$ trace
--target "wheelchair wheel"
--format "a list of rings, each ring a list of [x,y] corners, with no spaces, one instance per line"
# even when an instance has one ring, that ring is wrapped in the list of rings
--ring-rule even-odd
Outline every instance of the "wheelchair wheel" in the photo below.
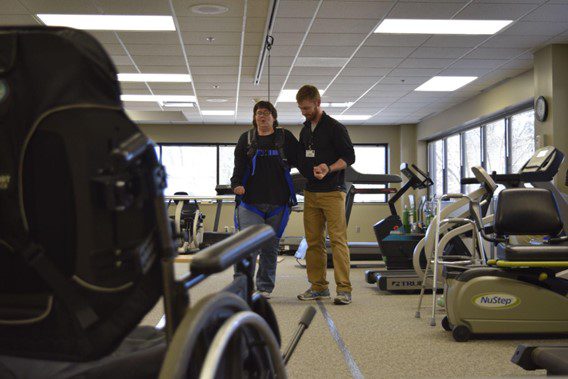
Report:
[[[212,343],[203,365],[200,379],[209,379],[234,377],[245,378],[287,378],[284,362],[277,342],[271,328],[261,316],[251,311],[237,313],[225,322],[216,335]]]
[[[268,300],[258,293],[254,293],[252,300],[252,310],[259,315],[265,320],[272,330],[278,344],[278,346],[281,346],[281,337],[276,317],[272,307],[268,301]]]
[[[236,313],[249,310],[247,303],[241,298],[234,294],[226,292],[221,292],[204,297],[195,306],[190,308],[177,328],[168,348],[160,373],[159,379],[198,378],[204,361],[213,340],[218,331],[226,321]]]

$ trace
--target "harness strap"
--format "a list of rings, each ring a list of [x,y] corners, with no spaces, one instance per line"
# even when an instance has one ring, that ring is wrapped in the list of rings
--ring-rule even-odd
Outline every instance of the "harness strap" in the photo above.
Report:
[[[282,205],[275,209],[270,212],[263,212],[259,209],[253,205],[245,203],[241,201],[239,205],[246,209],[258,215],[264,219],[262,220],[266,220],[275,216],[281,213],[283,213],[278,230],[275,231],[278,238],[281,238],[284,232],[288,222],[291,211],[291,208],[287,205]],[[238,206],[235,210],[234,217],[235,228],[240,231],[238,220]]]

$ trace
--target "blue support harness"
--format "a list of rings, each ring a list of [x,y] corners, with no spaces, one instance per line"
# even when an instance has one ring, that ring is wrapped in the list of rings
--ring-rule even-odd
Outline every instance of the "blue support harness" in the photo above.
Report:
[[[236,230],[240,230],[238,220],[237,208],[242,205],[246,209],[257,214],[266,220],[283,212],[279,228],[276,232],[278,239],[282,236],[289,220],[292,206],[297,205],[297,201],[294,187],[289,168],[283,166],[284,175],[290,191],[290,196],[288,204],[283,205],[270,212],[263,212],[253,205],[245,203],[242,195],[236,195],[236,206],[234,216],[234,222]],[[247,168],[244,176],[242,185],[245,186],[250,176],[255,175],[257,157],[268,156],[280,156],[279,150],[262,150],[258,149],[252,158],[251,167]]]

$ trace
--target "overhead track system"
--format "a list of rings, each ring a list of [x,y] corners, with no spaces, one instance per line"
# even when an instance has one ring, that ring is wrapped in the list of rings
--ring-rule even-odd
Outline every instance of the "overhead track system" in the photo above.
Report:
[[[272,32],[275,24],[277,9],[278,9],[279,1],[277,0],[272,0],[268,10],[268,15],[266,23],[265,30],[263,38],[263,46],[260,52],[253,84],[257,87],[260,83],[261,79],[265,61],[269,54],[273,41]]]

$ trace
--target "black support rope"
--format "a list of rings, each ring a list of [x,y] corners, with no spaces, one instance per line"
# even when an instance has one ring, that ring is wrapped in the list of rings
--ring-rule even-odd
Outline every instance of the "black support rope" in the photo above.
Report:
[[[270,77],[271,79],[270,72],[270,68],[271,64],[270,63],[271,53],[271,49],[273,45],[274,41],[274,38],[270,35],[266,36],[265,47],[267,49],[268,53],[268,97],[267,99],[269,103],[270,101]]]

